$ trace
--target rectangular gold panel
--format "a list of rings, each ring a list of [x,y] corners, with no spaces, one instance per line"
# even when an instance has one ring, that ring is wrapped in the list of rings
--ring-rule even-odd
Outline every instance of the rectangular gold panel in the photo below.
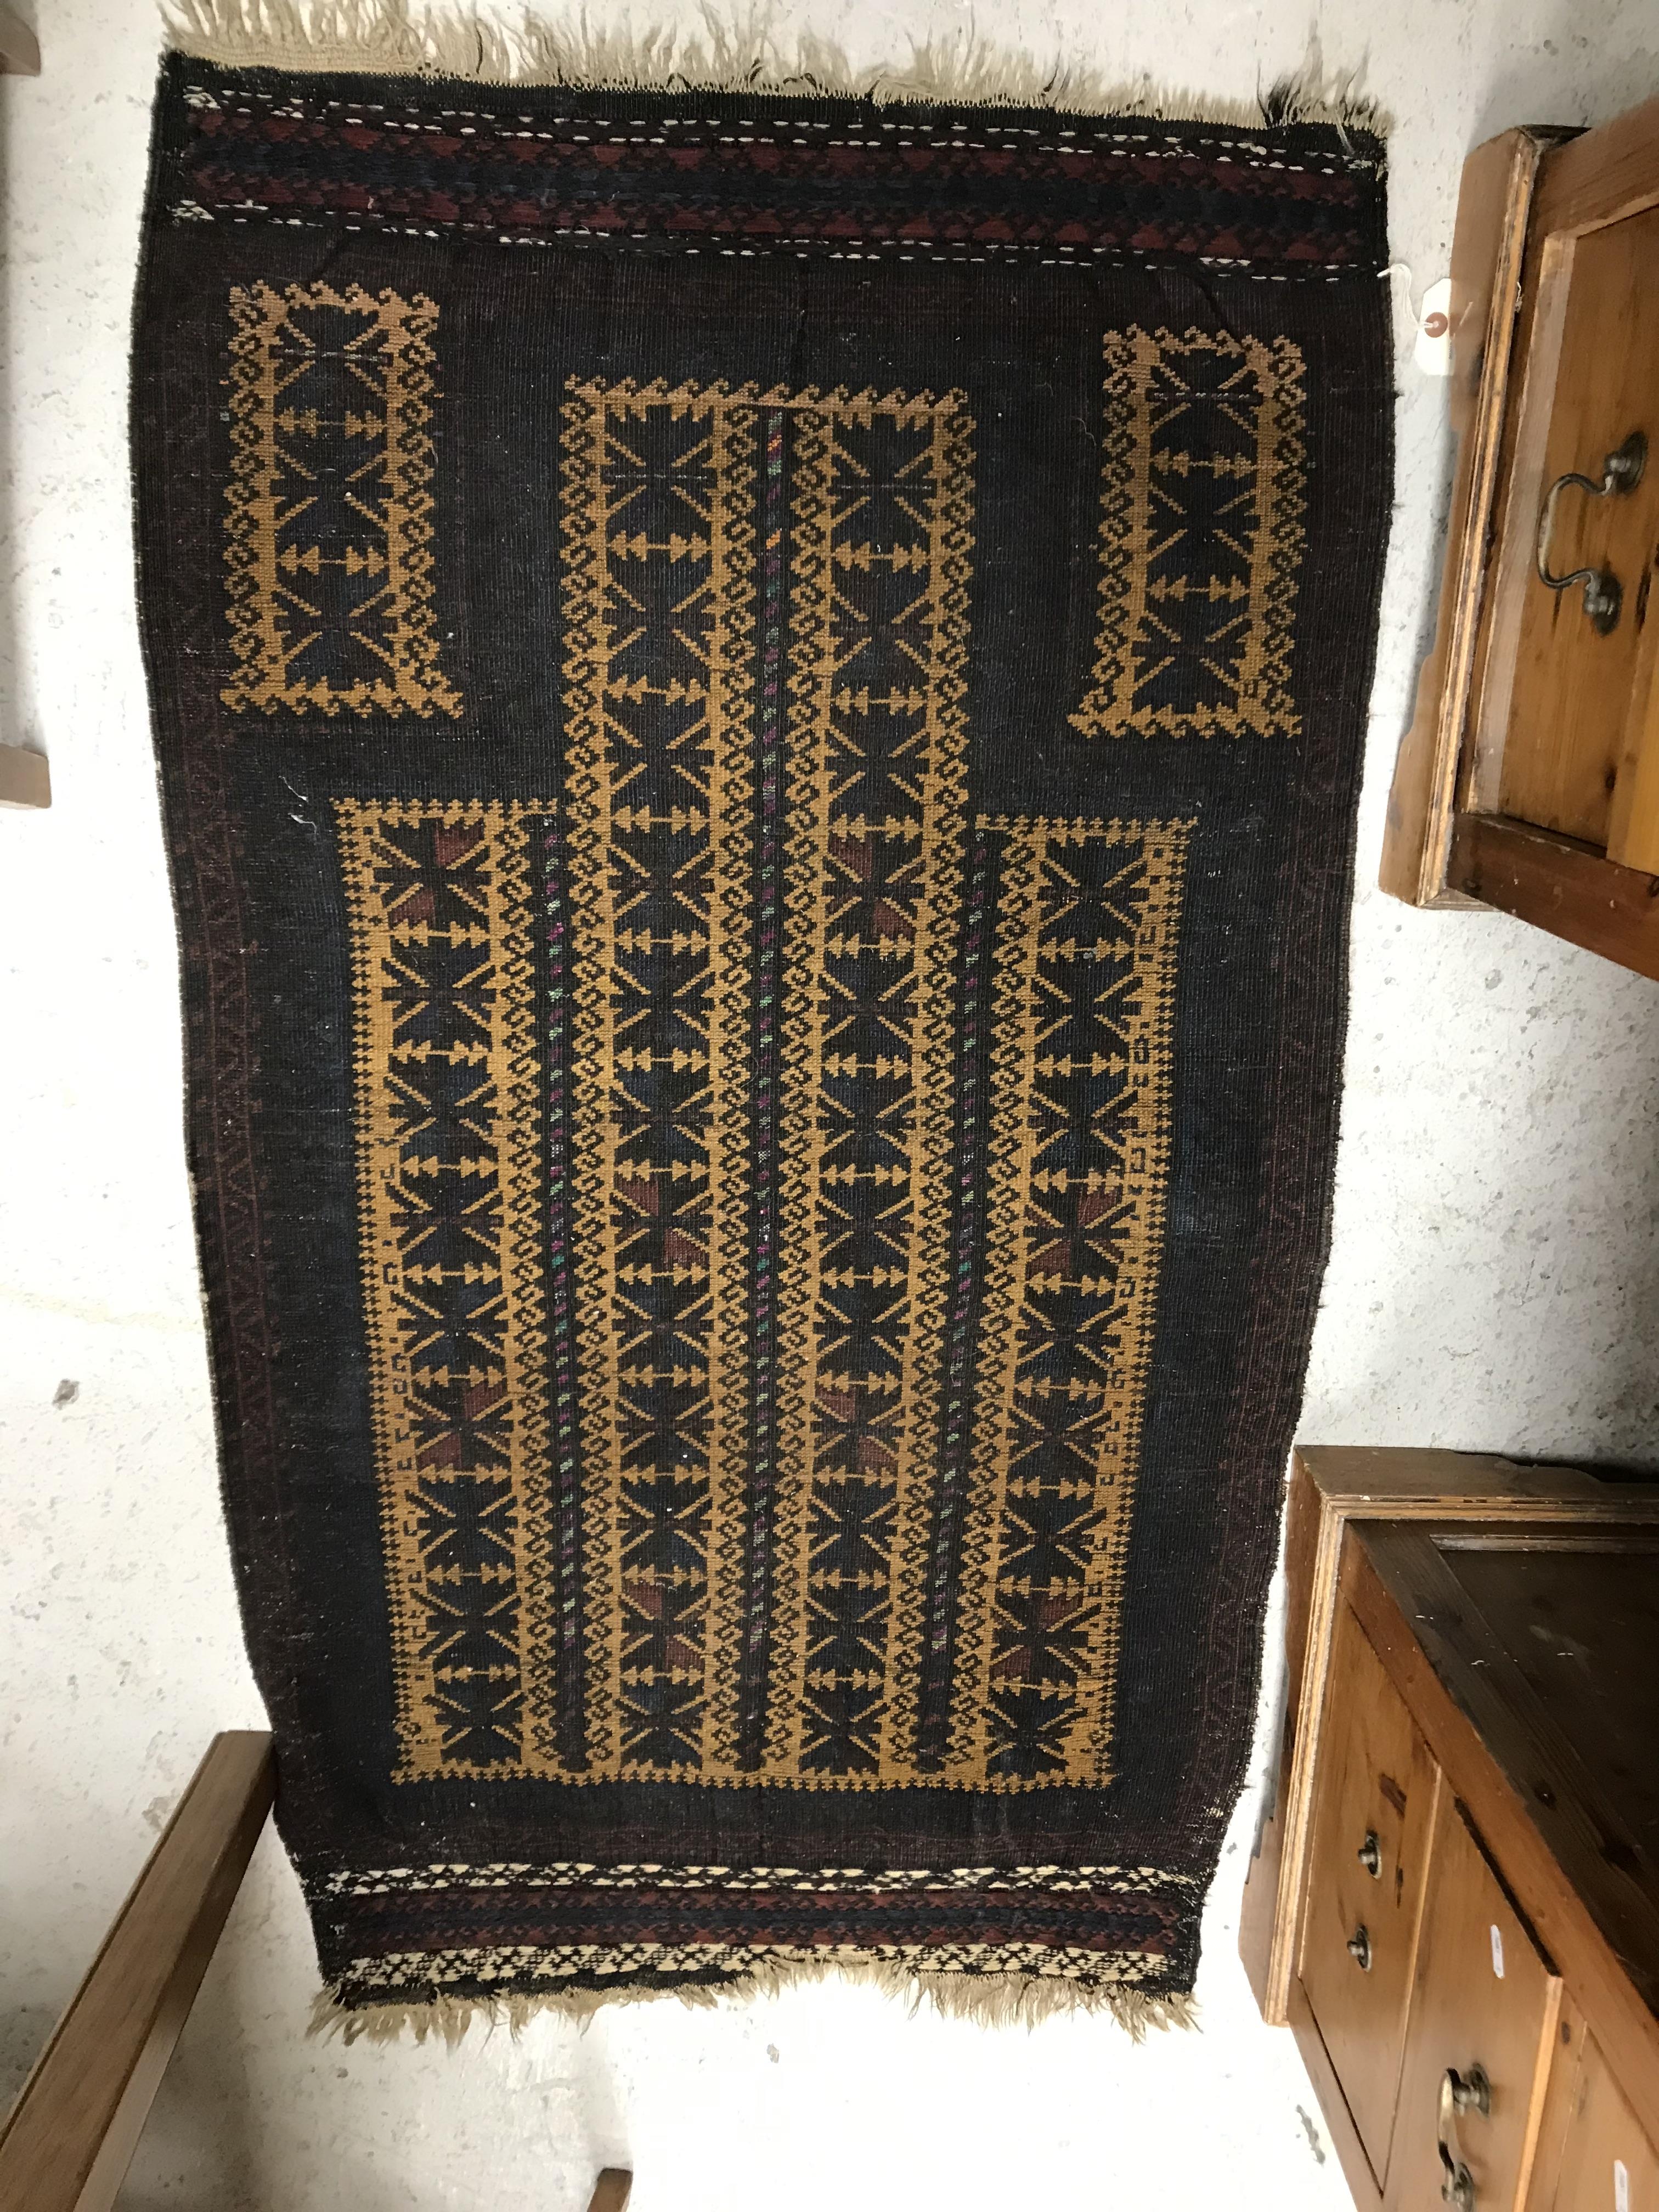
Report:
[[[593,384],[574,386],[564,398],[566,682],[572,940],[575,977],[572,1147],[586,1538],[586,1735],[592,1777],[719,1780],[733,1720],[751,1382],[750,1203],[757,658],[758,425],[752,396]]]
[[[351,946],[361,1260],[376,1464],[391,1614],[401,1779],[537,1770],[533,1702],[549,1693],[553,1649],[545,1552],[550,1461],[540,1066],[529,956],[533,889],[529,823],[550,811],[529,802],[338,800],[335,808]]]
[[[567,395],[565,430],[567,661],[576,1025],[575,1167],[588,1540],[589,1746],[596,1776],[842,1785],[872,1780],[904,1701],[903,1546],[920,1542],[937,1401],[943,1218],[934,1204],[951,1133],[950,974],[965,807],[963,684],[972,451],[959,399],[586,384]],[[848,1772],[812,1769],[814,1714],[838,1685],[814,1581],[815,1521],[860,1480],[892,1492],[866,1571],[875,1591],[856,1674],[860,1711],[842,1718]],[[881,1220],[853,1220],[863,1164],[849,1108],[863,1077],[880,1085]],[[848,1374],[847,1301],[874,1281],[890,1310],[866,1374]],[[874,1035],[853,1018],[853,969],[878,936],[887,971]]]
[[[1304,547],[1304,357],[1292,341],[1190,331],[1183,337],[1133,327],[1104,337],[1097,638],[1091,689],[1071,723],[1086,737],[1270,737],[1297,730],[1291,667],[1296,592]]]
[[[232,289],[229,393],[232,464],[225,499],[227,605],[235,669],[221,697],[236,713],[459,716],[461,696],[441,670],[433,603],[434,336],[439,312],[431,301],[319,283],[276,289],[262,283]]]
[[[994,969],[988,1243],[951,1719],[949,1778],[977,1787],[1100,1786],[1109,1782],[1124,1574],[1163,1260],[1174,1098],[1174,1027],[1179,920],[1190,823],[1092,823],[1005,817],[989,824],[1006,838]]]

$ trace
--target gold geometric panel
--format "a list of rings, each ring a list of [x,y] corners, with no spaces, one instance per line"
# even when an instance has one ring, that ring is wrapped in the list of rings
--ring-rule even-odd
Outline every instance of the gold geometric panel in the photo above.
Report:
[[[459,716],[462,698],[440,668],[431,574],[434,303],[320,283],[276,291],[264,283],[231,289],[231,467],[226,497],[228,612],[232,648],[240,665],[220,696],[234,711]]]
[[[1292,341],[1189,331],[1182,337],[1133,327],[1105,335],[1097,648],[1091,689],[1071,723],[1086,737],[1289,736],[1299,726],[1291,690],[1291,633],[1304,539],[1304,356]]]
[[[554,1629],[546,1539],[551,1429],[547,1352],[541,1045],[530,952],[539,916],[536,822],[552,810],[514,800],[343,800],[335,808],[352,961],[360,1263],[392,1638],[401,1780],[530,1771],[536,1755],[535,1692],[552,1674]]]
[[[564,590],[574,1007],[572,1157],[586,1474],[587,1741],[592,1776],[842,1789],[915,1778],[899,1722],[913,1670],[948,1267],[942,1207],[953,1115],[951,986],[967,814],[964,688],[973,484],[971,424],[959,394],[879,394],[574,383],[565,398]]]
[[[1174,1038],[1180,919],[1192,821],[1093,822],[995,817],[979,826],[1000,834],[1004,856],[991,984],[990,1149],[985,1267],[969,1492],[947,1777],[973,1788],[1101,1787],[1109,1782],[1126,1563],[1162,1275],[1175,1096]]]
[[[1188,823],[974,817],[969,800],[964,679],[972,546],[973,424],[958,394],[877,395],[593,383],[568,387],[562,418],[566,758],[562,799],[341,799],[335,817],[352,947],[362,1276],[404,1779],[495,1776],[825,1790],[1091,1788],[1109,1780],[1123,1580],[1162,1274],[1174,1099],[1174,1012]]]

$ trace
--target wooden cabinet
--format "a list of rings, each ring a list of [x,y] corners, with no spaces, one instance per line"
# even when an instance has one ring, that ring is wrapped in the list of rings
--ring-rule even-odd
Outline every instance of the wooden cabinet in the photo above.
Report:
[[[1302,1449],[1296,1455],[1287,1528],[1291,1680],[1279,1786],[1247,1885],[1240,1947],[1264,2014],[1295,2031],[1358,2205],[1374,2212],[1659,2212],[1659,1489],[1460,1455]]]
[[[1659,605],[1651,605],[1659,532],[1659,100],[1583,135],[1536,126],[1511,131],[1477,149],[1466,163],[1452,259],[1453,422],[1460,446],[1437,635],[1395,773],[1382,869],[1382,887],[1415,904],[1493,904],[1650,975],[1659,975]]]

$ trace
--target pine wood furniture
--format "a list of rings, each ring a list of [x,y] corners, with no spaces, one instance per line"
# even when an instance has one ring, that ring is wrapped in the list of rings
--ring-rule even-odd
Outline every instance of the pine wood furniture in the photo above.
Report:
[[[1437,634],[1394,776],[1381,873],[1382,889],[1415,905],[1493,905],[1648,975],[1659,976],[1659,608],[1650,609],[1659,529],[1659,99],[1583,135],[1536,125],[1507,131],[1474,149],[1464,167],[1451,264],[1452,417],[1458,448]]]
[[[1289,1684],[1279,1778],[1247,1883],[1240,1950],[1265,2017],[1292,2028],[1361,2212],[1659,2212],[1659,1488],[1465,1455],[1303,1448],[1295,1455],[1287,1528]]]

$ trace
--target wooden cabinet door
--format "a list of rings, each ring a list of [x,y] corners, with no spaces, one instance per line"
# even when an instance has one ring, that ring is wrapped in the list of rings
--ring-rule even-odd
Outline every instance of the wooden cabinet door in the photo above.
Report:
[[[1603,2055],[1592,2039],[1583,2041],[1554,2187],[1542,2195],[1541,2212],[1659,2212],[1659,2154],[1644,2133],[1636,2114],[1609,2072]]]
[[[1651,208],[1579,237],[1560,276],[1559,335],[1534,507],[1516,510],[1513,526],[1525,541],[1516,549],[1516,631],[1508,726],[1503,750],[1498,811],[1601,847],[1608,845],[1613,802],[1649,612],[1648,571],[1659,537],[1659,207]],[[1553,574],[1595,571],[1616,579],[1620,603],[1613,627],[1604,633],[1585,613],[1583,582],[1555,591],[1539,578],[1537,562],[1546,499],[1551,506],[1545,554]],[[1635,433],[1650,447],[1639,481],[1630,489],[1601,494],[1570,479],[1583,476],[1601,485],[1607,460]]]
[[[1655,978],[1659,972],[1659,99],[1652,100],[1585,134],[1534,125],[1506,132],[1472,155],[1466,167],[1452,271],[1459,374],[1477,380],[1460,392],[1462,441],[1439,628],[1389,801],[1382,887],[1421,905],[1474,902],[1496,907]]]
[[[1486,1861],[1449,1790],[1442,1791],[1433,1849],[1434,1875],[1423,1917],[1385,2200],[1386,2212],[1441,2212],[1448,2201],[1467,2212],[1514,2212],[1527,2182],[1559,2007],[1560,1987]]]
[[[1659,867],[1659,719],[1655,718],[1652,584],[1659,538],[1659,102],[1652,102],[1545,156],[1532,202],[1522,281],[1517,395],[1504,445],[1504,484],[1489,578],[1476,727],[1465,803],[1475,811],[1560,833],[1632,869]],[[1612,595],[1599,620],[1587,609],[1586,580],[1612,579]],[[1610,472],[1607,465],[1633,436],[1646,441],[1645,463]],[[1553,590],[1540,571],[1581,580]]]
[[[1299,1977],[1373,2172],[1380,2179],[1386,2170],[1434,1808],[1437,1769],[1354,1613],[1344,1606],[1334,1629],[1321,1751]]]

